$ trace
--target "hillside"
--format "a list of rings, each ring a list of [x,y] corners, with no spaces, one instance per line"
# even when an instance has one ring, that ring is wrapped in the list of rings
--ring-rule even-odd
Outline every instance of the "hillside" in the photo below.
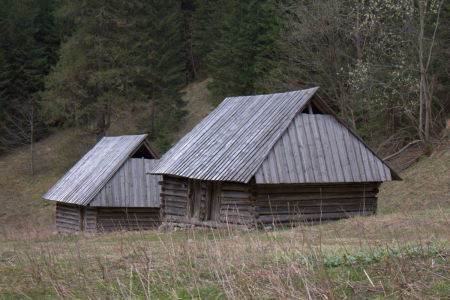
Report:
[[[0,156],[0,204],[2,208],[0,212],[0,238],[13,237],[19,232],[37,232],[49,235],[54,231],[54,203],[40,199],[42,195],[83,155],[95,144],[96,140],[94,135],[71,129],[66,129],[55,133],[49,137],[35,144],[35,175],[31,177],[29,167],[29,148],[25,146],[16,150],[11,154]],[[173,142],[178,140],[213,109],[211,95],[206,86],[209,80],[189,84],[183,91],[186,104],[187,115],[180,131],[174,134],[172,138]],[[133,123],[133,118],[124,114],[110,130],[110,135],[117,135],[129,133],[139,133]]]
[[[63,147],[71,144],[67,134],[60,133],[39,144],[39,151],[55,158],[42,163],[47,166],[33,179],[23,174],[27,167],[22,161],[26,154],[20,152],[0,159],[2,176],[10,174],[1,186],[2,205],[7,204],[8,210],[0,219],[3,232],[0,242],[0,299],[32,298],[159,299],[242,299],[246,298],[285,299],[370,299],[393,298],[416,299],[445,299],[449,293],[448,249],[450,232],[448,220],[450,210],[449,183],[450,152],[448,147],[420,161],[402,173],[403,181],[384,184],[381,189],[378,215],[370,217],[358,217],[315,226],[300,226],[290,229],[267,231],[247,231],[198,229],[161,231],[125,232],[65,237],[51,235],[53,206],[38,198],[69,165],[69,160],[64,160]],[[53,149],[49,146],[57,142],[61,145]],[[15,237],[12,229],[21,229]]]
[[[447,261],[450,231],[448,224],[450,209],[450,150],[448,145],[442,146],[429,157],[422,158],[400,174],[403,180],[382,184],[379,196],[378,215],[370,217],[358,217],[315,226],[299,226],[288,230],[258,231],[208,230],[204,229],[128,232],[63,237],[54,234],[54,204],[39,197],[95,143],[95,137],[72,130],[63,130],[36,144],[36,175],[30,177],[28,167],[28,147],[0,158],[0,261],[0,299],[31,298],[165,298],[192,299],[291,298],[373,298],[400,297],[421,299],[426,298],[445,298],[449,293]],[[206,81],[189,86],[185,91],[189,118],[178,138],[196,124],[212,108],[206,88]]]

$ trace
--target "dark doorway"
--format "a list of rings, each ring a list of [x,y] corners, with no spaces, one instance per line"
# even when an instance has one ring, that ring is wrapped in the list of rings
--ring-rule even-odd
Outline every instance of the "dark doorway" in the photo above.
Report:
[[[221,196],[220,198],[221,190],[221,186],[220,182],[207,182],[207,195],[206,200],[207,204],[206,207],[206,214],[205,219],[207,220],[216,221],[220,221],[220,212]]]
[[[201,183],[203,183],[199,180],[188,179],[188,200],[186,213],[186,217],[189,219],[194,218],[199,219],[200,217],[201,203],[202,196],[201,191]]]

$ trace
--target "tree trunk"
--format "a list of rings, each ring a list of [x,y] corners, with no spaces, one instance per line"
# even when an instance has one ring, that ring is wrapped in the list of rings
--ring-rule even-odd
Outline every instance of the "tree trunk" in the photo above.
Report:
[[[34,102],[32,102],[31,105],[30,124],[30,165],[31,175],[34,176],[34,152],[33,148],[34,144]]]
[[[423,115],[424,103],[426,103],[426,88],[425,67],[423,61],[423,50],[424,28],[425,10],[424,3],[418,2],[419,8],[419,35],[418,39],[419,47],[419,63],[420,73],[419,96],[419,129],[418,131],[420,139],[424,142],[426,142],[426,138],[424,134],[424,124],[423,126],[424,120]]]
[[[96,85],[97,89],[96,101],[97,103],[97,139],[100,140],[106,134],[107,126],[107,119],[108,119],[107,115],[109,112],[108,104],[103,102],[102,95],[103,97],[103,90],[102,79],[98,77],[98,81]],[[103,47],[104,27],[104,23],[103,6],[100,10],[98,17],[98,28],[99,44],[99,48],[97,52],[97,65],[99,73],[104,69],[103,62]]]

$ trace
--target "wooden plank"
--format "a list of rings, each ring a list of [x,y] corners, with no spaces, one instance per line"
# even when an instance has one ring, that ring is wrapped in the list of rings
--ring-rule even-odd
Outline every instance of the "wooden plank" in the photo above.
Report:
[[[297,133],[297,139],[299,143],[299,147],[303,164],[305,171],[305,179],[308,182],[316,182],[315,174],[313,169],[311,160],[311,156],[305,129],[305,125],[300,117],[294,119],[295,126]]]
[[[335,129],[334,131],[336,139],[338,143],[337,152],[338,150],[338,155],[340,158],[341,165],[342,165],[345,176],[345,180],[348,182],[356,182],[357,180],[356,174],[352,171],[351,163],[352,165],[352,163],[347,150],[346,142],[343,128],[345,129],[342,125],[337,123],[338,124],[334,124]]]
[[[289,125],[288,130],[289,134],[289,138],[291,145],[291,150],[293,162],[293,167],[296,171],[296,182],[305,182],[306,180],[305,173],[306,175],[305,167],[302,162],[302,160],[299,148],[300,148],[300,144],[298,140],[297,130],[295,125],[295,121],[294,121]]]
[[[314,115],[310,115],[306,114],[307,115],[302,116],[308,118],[310,123],[310,131],[312,131],[313,143],[315,143],[315,147],[317,152],[317,157],[318,165],[315,165],[315,168],[319,167],[321,182],[330,182],[328,174],[330,171],[328,170],[325,156],[324,151],[324,146],[320,135],[318,126],[317,121],[318,117]]]
[[[330,133],[326,129],[327,118],[324,116],[318,115],[320,116],[315,116],[315,123],[317,127],[322,149],[323,151],[323,156],[325,164],[327,171],[327,180],[330,182],[337,182],[342,181],[342,178],[339,178],[335,166],[334,157],[331,148]]]
[[[339,154],[338,145],[343,141],[338,141],[335,132],[336,128],[331,121],[331,116],[325,120],[324,125],[324,130],[327,131],[328,142],[330,147],[330,151],[332,156],[332,163],[334,163],[334,167],[336,178],[335,182],[347,182],[351,181],[351,176],[345,173],[344,170],[343,163]]]

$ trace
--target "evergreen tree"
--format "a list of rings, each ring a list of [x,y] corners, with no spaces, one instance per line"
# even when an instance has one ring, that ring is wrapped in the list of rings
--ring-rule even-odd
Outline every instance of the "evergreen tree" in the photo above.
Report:
[[[47,90],[45,94],[43,103],[47,117],[52,121],[79,125],[95,121],[96,125],[96,132],[99,137],[104,136],[110,125],[113,105],[127,100],[127,93],[130,83],[130,70],[126,54],[131,40],[129,33],[130,22],[127,20],[129,12],[135,8],[135,2],[109,1],[79,1],[65,1],[58,12],[59,18],[73,20],[75,31],[62,46],[58,64],[47,80]]]
[[[62,47],[58,64],[48,79],[44,105],[46,114],[49,120],[55,123],[63,123],[76,126],[96,122],[96,132],[99,137],[103,136],[109,128],[115,110],[120,111],[124,104],[132,102],[143,102],[152,103],[151,108],[143,118],[141,129],[150,131],[152,138],[166,138],[166,142],[160,142],[167,147],[167,137],[182,116],[182,102],[178,92],[186,81],[186,60],[183,41],[181,37],[181,13],[179,1],[154,0],[149,2],[137,0],[125,2],[121,1],[83,1],[66,1],[59,12],[60,18],[73,20],[76,28],[74,32],[67,40]]]
[[[7,148],[30,141],[22,136],[14,133],[14,129],[28,126],[29,122],[21,117],[29,114],[23,110],[27,107],[34,111],[38,94],[44,87],[44,78],[50,70],[51,65],[55,62],[56,52],[59,42],[52,14],[54,8],[52,0],[45,0],[30,1],[22,0],[14,1],[8,0],[0,0],[0,30],[1,34],[0,45],[0,131],[2,138],[2,148]],[[39,137],[38,133],[33,136]]]
[[[277,57],[277,49],[276,44],[279,28],[279,19],[277,15],[277,2],[273,0],[261,1],[257,0],[246,2],[234,0],[223,3],[227,8],[227,12],[219,22],[219,38],[215,40],[213,49],[206,55],[207,67],[214,80],[210,87],[218,97],[248,94],[266,91],[262,84],[259,84],[273,67]]]
[[[182,38],[182,18],[180,2],[175,0],[154,0],[144,3],[140,11],[136,16],[135,41],[131,50],[130,57],[134,57],[133,63],[134,67],[133,80],[134,88],[139,95],[138,99],[152,102],[152,110],[143,123],[142,128],[149,131],[151,138],[155,139],[155,144],[159,149],[166,150],[170,147],[169,136],[179,124],[184,114],[182,108],[184,104],[179,92],[186,83],[186,67],[187,61],[186,57],[185,44]]]

